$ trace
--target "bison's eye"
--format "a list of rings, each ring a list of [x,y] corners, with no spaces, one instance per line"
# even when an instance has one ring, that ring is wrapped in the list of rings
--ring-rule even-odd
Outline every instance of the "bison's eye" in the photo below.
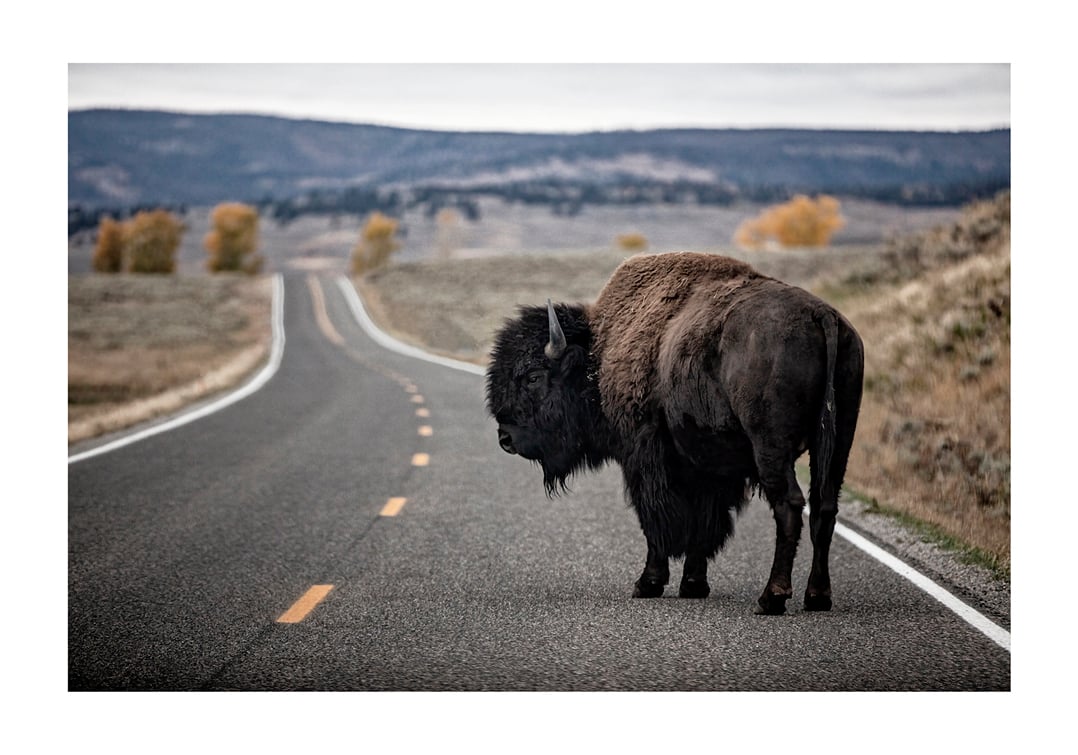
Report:
[[[538,386],[544,383],[546,376],[546,372],[543,370],[532,370],[527,374],[526,379],[527,384],[532,387]]]

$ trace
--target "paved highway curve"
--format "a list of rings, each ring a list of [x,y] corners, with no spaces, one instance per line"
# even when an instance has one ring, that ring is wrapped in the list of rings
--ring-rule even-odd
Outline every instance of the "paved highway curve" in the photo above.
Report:
[[[364,334],[335,275],[285,274],[283,287],[284,354],[276,373],[256,391],[205,417],[69,465],[69,689],[77,690],[1009,690],[1010,653],[905,579],[839,537],[831,550],[835,605],[830,613],[805,613],[796,603],[786,617],[755,617],[752,608],[772,561],[773,525],[765,503],[754,500],[741,517],[733,541],[711,567],[712,596],[700,602],[676,598],[677,565],[664,599],[629,598],[646,551],[638,527],[623,500],[618,469],[576,479],[572,494],[548,501],[537,468],[501,452],[483,406],[482,377],[389,351]],[[806,536],[794,571],[802,590],[811,558]]]

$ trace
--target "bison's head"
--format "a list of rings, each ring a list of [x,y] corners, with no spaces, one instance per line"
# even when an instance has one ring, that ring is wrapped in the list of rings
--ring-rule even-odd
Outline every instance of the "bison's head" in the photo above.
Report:
[[[518,318],[508,321],[497,335],[487,376],[487,408],[497,422],[499,443],[506,452],[520,455],[541,465],[548,494],[564,487],[568,477],[585,466],[594,467],[601,465],[604,459],[596,440],[601,414],[590,355],[591,333],[584,306],[552,305],[548,301],[547,307],[522,307]]]

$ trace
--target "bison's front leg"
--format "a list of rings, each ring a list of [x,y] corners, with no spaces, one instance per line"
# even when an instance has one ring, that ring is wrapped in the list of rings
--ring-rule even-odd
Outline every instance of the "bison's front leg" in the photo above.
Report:
[[[633,598],[652,598],[661,597],[665,586],[669,580],[669,558],[659,554],[658,550],[649,542],[646,564],[642,574],[635,584],[633,594]]]
[[[700,599],[709,597],[710,589],[707,579],[707,558],[704,554],[690,552],[686,557],[679,592],[679,597]]]
[[[765,494],[772,507],[776,526],[776,544],[772,570],[767,584],[758,602],[756,613],[764,615],[784,614],[786,601],[792,596],[792,568],[802,527],[802,518],[805,501],[791,463],[787,471],[778,475],[765,477],[761,468],[761,476]]]

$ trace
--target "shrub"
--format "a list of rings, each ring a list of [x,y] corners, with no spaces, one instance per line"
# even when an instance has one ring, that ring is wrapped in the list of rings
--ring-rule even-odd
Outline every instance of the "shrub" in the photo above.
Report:
[[[254,274],[261,270],[263,258],[255,254],[258,236],[258,213],[254,207],[239,203],[223,203],[215,207],[211,215],[212,229],[205,237],[203,242],[208,254],[207,267],[211,272],[238,271]]]
[[[172,273],[175,269],[175,253],[179,246],[184,229],[183,223],[167,210],[154,210],[152,211],[141,211],[124,224],[123,268],[126,272],[139,273]]]
[[[93,255],[92,262],[93,269],[97,272],[110,273],[117,273],[121,271],[123,262],[124,230],[124,225],[105,215],[99,225],[97,240]]]
[[[637,252],[642,251],[648,247],[648,239],[644,235],[634,232],[625,234],[618,235],[615,240],[618,248],[625,252]]]
[[[742,223],[735,233],[733,241],[742,248],[756,249],[773,242],[785,247],[814,247],[828,245],[833,233],[844,226],[845,222],[840,213],[840,202],[832,196],[820,195],[815,200],[805,195],[798,195],[786,203],[767,208],[759,215]]]
[[[398,221],[379,212],[374,212],[369,216],[361,233],[359,241],[353,251],[352,258],[352,274],[360,275],[385,266],[391,254],[399,248],[400,244],[396,237]]]

